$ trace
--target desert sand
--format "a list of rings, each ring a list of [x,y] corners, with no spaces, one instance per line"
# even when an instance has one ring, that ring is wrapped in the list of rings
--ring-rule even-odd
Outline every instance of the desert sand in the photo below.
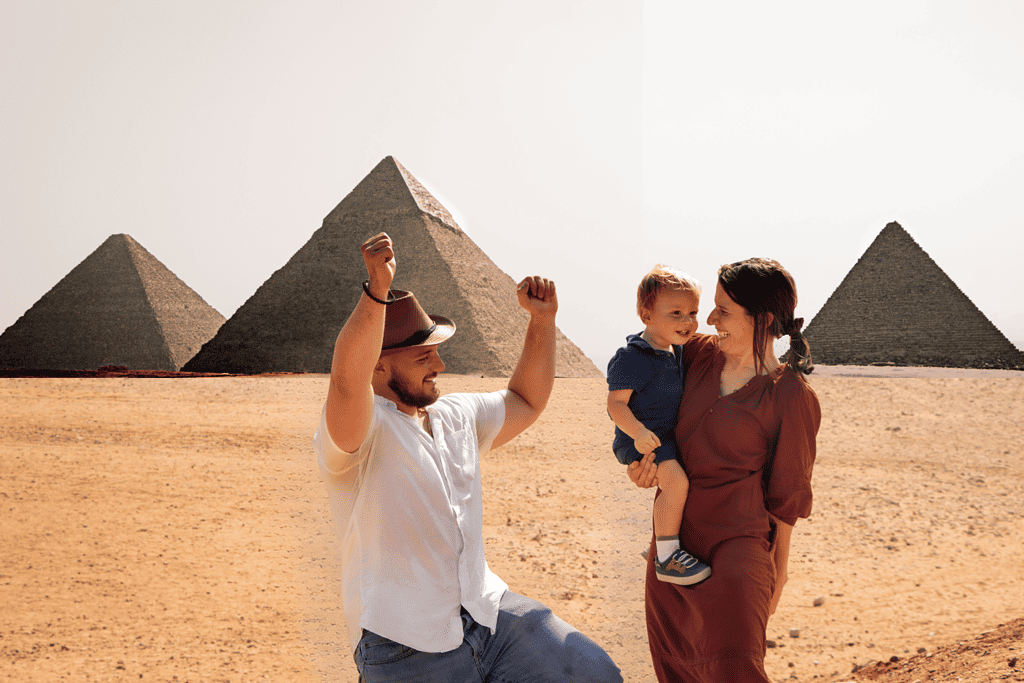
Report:
[[[0,379],[0,606],[0,681],[357,681],[338,600],[332,524],[310,446],[328,378],[308,375],[283,377]],[[1024,373],[890,368],[820,368],[810,379],[823,404],[813,514],[795,527],[789,584],[768,630],[767,670],[774,680],[831,681],[1023,680],[1024,574]],[[652,491],[633,488],[609,450],[612,428],[604,410],[605,386],[602,379],[559,379],[544,417],[514,442],[482,457],[487,552],[490,566],[517,591],[541,600],[608,650],[630,682],[654,681],[644,626],[642,549],[649,543]],[[502,389],[504,379],[441,376],[444,392]]]

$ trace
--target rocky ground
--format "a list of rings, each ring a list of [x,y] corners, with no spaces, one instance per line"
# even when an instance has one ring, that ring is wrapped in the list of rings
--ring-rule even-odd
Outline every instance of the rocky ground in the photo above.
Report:
[[[963,680],[980,681],[1024,681],[1024,619],[1018,619],[1008,624],[1002,624],[977,636],[939,647],[931,652],[922,647],[913,656],[901,658],[895,655],[888,660],[855,667],[848,681],[881,681],[895,683],[913,683],[919,681],[959,681]]]

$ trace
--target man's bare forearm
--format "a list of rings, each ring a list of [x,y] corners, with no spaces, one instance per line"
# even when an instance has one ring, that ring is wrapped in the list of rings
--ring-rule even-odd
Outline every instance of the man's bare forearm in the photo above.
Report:
[[[556,327],[555,318],[558,306],[555,286],[552,281],[536,276],[524,278],[517,288],[518,302],[530,315],[522,352],[508,384],[509,393],[505,400],[506,414],[504,424],[492,444],[495,448],[509,441],[534,423],[546,406],[554,384]]]
[[[535,314],[531,316],[527,330],[522,353],[508,384],[508,389],[516,394],[538,415],[544,410],[554,385],[556,328],[554,315]]]
[[[331,374],[331,385],[341,393],[348,394],[357,388],[361,390],[370,385],[374,368],[379,357],[383,339],[385,307],[363,295],[337,337],[333,354]]]

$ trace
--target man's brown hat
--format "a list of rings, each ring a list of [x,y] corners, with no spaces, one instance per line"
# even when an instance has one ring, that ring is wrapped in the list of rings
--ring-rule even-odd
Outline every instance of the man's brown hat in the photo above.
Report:
[[[436,345],[448,339],[454,334],[456,327],[452,321],[440,315],[428,315],[419,304],[412,293],[404,290],[390,290],[388,303],[386,308],[385,325],[381,355],[416,346]]]

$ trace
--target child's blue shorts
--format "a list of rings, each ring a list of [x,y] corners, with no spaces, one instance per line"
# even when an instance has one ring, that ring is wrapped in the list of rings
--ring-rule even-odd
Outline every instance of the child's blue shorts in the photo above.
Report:
[[[668,460],[676,459],[679,453],[675,441],[667,435],[659,437],[662,445],[655,449],[655,464]],[[641,460],[643,455],[638,452],[632,441],[630,443],[614,450],[616,457],[621,464],[627,465],[635,461]]]

